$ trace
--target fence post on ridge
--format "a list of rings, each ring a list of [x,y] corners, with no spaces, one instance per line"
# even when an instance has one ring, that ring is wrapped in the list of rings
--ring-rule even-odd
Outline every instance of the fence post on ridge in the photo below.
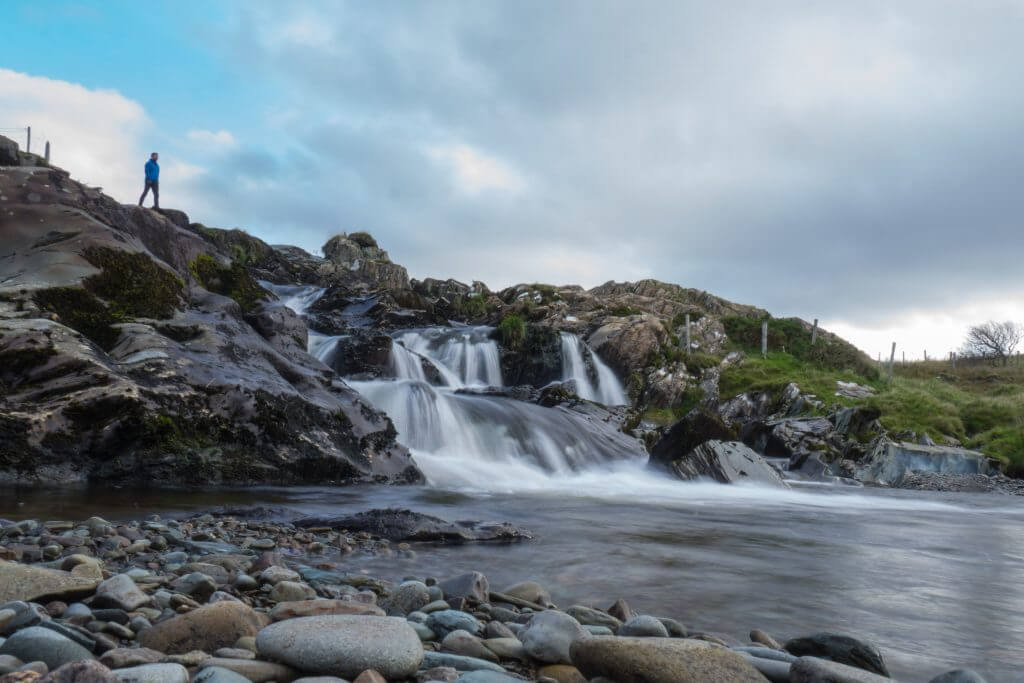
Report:
[[[685,316],[685,333],[686,355],[689,356],[691,352],[691,336],[690,319],[690,315],[688,312]]]
[[[892,344],[889,365],[888,374],[890,383],[892,382],[893,376],[894,357],[895,357],[896,342],[894,341]]]
[[[27,128],[26,153],[31,153],[31,126],[28,126]]]
[[[44,158],[46,163],[49,164],[50,160],[50,143],[48,140],[45,144],[45,149]]]
[[[813,346],[816,342],[817,335],[818,329],[818,322],[819,322],[817,318],[815,318],[813,324],[811,336],[811,345]]]
[[[768,323],[766,319],[762,324],[762,340],[761,349],[763,358],[766,358],[767,352]]]

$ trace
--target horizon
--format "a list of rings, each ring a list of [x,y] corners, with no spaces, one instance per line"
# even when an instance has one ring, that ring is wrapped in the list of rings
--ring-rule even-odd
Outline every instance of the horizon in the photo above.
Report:
[[[151,151],[160,151],[162,203],[210,226],[242,228],[269,243],[292,243],[314,254],[333,233],[367,230],[411,276],[481,280],[493,289],[528,282],[569,282],[589,288],[607,281],[661,280],[766,309],[774,316],[813,319],[875,358],[897,343],[896,359],[942,358],[959,348],[969,324],[1024,319],[1024,272],[1015,264],[1024,244],[1018,222],[1024,203],[1014,184],[1024,168],[1023,96],[1011,87],[1024,63],[1014,28],[1024,26],[1024,5],[966,8],[952,2],[875,3],[855,9],[834,1],[809,10],[787,2],[771,9],[740,2],[710,8],[694,3],[651,4],[639,9],[613,3],[492,5],[303,3],[295,6],[184,2],[171,9],[112,2],[99,7],[68,1],[39,6],[21,1],[8,5],[11,38],[0,68],[0,133],[25,144],[11,128],[33,126],[33,152],[52,142],[54,164],[128,204],[142,191],[142,166]]]

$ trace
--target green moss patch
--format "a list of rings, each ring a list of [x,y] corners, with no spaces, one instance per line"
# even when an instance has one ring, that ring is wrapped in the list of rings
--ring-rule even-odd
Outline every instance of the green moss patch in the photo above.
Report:
[[[120,318],[138,318],[169,319],[180,305],[184,283],[172,272],[160,266],[145,253],[98,247],[92,247],[85,250],[83,257],[102,271],[83,280],[83,286],[91,293],[109,302],[112,314]]]
[[[226,266],[221,264],[209,254],[200,254],[190,264],[190,271],[196,279],[205,289],[231,298],[237,302],[243,311],[247,313],[255,310],[261,300],[270,296],[269,292],[260,286],[241,262],[235,261]]]
[[[34,301],[43,310],[56,314],[61,323],[79,332],[105,350],[109,350],[117,343],[120,332],[111,326],[124,320],[124,315],[113,310],[98,298],[86,290],[76,287],[58,287],[37,291],[33,296]]]

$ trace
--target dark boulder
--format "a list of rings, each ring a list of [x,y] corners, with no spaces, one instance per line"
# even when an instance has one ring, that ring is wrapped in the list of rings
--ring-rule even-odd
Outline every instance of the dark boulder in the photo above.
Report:
[[[826,659],[888,677],[889,673],[880,652],[876,646],[849,636],[830,633],[818,633],[803,637],[792,639],[785,643],[784,650],[798,657],[809,656]]]
[[[731,441],[707,441],[689,452],[670,461],[668,465],[668,470],[683,480],[707,478],[724,483],[751,482],[782,487],[787,487],[780,473],[759,455],[741,442]]]
[[[707,441],[734,441],[737,436],[736,431],[715,414],[701,409],[694,409],[668,429],[652,449],[649,462],[651,466],[663,469],[671,469],[673,463]]]

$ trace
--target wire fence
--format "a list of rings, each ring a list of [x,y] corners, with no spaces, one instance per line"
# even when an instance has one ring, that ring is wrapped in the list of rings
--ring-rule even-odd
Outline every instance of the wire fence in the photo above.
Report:
[[[33,153],[33,140],[35,142],[37,149],[42,149],[45,160],[49,163],[50,157],[50,143],[48,135],[43,131],[35,130],[30,126],[22,126],[18,127],[0,127],[0,135],[14,139],[26,153]],[[42,147],[38,144],[42,142]]]

